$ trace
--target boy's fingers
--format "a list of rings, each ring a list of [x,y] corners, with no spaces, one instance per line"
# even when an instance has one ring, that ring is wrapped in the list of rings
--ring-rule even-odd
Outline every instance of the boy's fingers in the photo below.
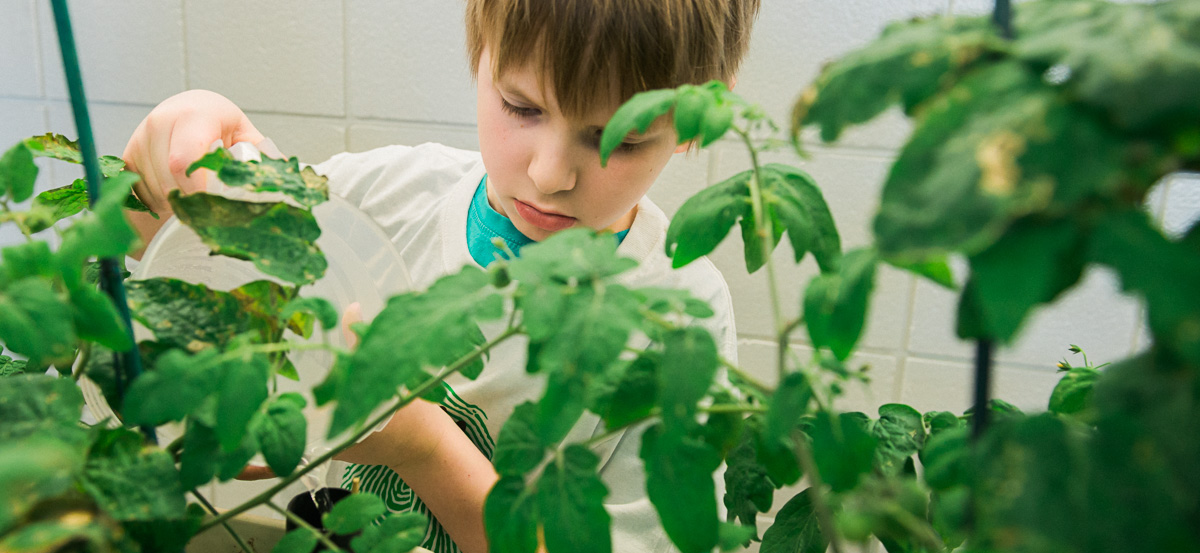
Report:
[[[359,302],[354,302],[348,306],[343,314],[341,327],[346,343],[350,349],[355,348],[358,342],[358,337],[350,328],[351,324],[362,321],[361,307]]]
[[[267,479],[277,477],[270,468],[265,466],[247,465],[236,477],[236,479],[246,481]]]

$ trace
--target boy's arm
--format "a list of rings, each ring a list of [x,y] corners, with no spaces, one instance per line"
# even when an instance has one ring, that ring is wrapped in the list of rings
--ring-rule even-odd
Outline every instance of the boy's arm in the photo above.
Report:
[[[483,507],[488,493],[499,477],[490,463],[448,415],[438,405],[422,400],[418,400],[395,413],[386,426],[338,455],[337,459],[359,464],[383,464],[395,471],[421,499],[464,553],[482,553],[488,550],[483,520]]]

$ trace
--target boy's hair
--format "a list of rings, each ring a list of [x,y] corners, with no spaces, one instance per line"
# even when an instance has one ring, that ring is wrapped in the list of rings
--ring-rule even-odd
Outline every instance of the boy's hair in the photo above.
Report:
[[[489,47],[494,78],[511,68],[521,69],[528,63],[543,79],[540,87],[552,89],[563,112],[575,117],[587,113],[589,107],[610,102],[614,91],[622,102],[638,92],[660,88],[671,88],[687,83],[700,84],[716,78],[730,84],[747,49],[751,25],[758,11],[760,0],[467,0],[466,17],[467,42],[471,71],[475,77],[483,49]]]

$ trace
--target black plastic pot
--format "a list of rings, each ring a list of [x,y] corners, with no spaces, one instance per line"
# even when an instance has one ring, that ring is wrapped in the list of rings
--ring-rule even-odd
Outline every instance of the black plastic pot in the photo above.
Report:
[[[297,495],[288,503],[286,509],[300,518],[313,527],[319,530],[325,530],[322,521],[323,515],[331,510],[333,505],[342,499],[350,495],[351,491],[341,488],[322,488],[313,493],[304,492]],[[331,541],[346,551],[352,551],[349,546],[351,539],[359,535],[361,531],[352,534],[331,536]],[[324,543],[319,542],[312,552],[328,550]],[[285,528],[290,531],[298,527],[289,518]]]

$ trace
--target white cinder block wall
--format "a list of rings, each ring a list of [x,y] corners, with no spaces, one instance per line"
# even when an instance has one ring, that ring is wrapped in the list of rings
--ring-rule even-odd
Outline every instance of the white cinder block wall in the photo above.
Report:
[[[120,154],[130,133],[155,103],[189,87],[213,89],[233,99],[284,151],[315,162],[342,151],[360,151],[387,144],[435,141],[465,148],[476,148],[474,91],[465,62],[461,0],[307,0],[242,2],[230,0],[75,0],[71,8],[100,153]],[[898,270],[880,271],[870,322],[857,360],[872,367],[873,384],[850,392],[842,407],[872,411],[880,404],[901,400],[922,410],[966,408],[972,347],[953,337],[954,296]],[[871,40],[889,21],[939,12],[981,13],[989,3],[979,0],[765,0],[736,91],[761,104],[782,124],[793,100],[825,62]],[[1094,361],[1116,360],[1144,346],[1147,341],[1139,303],[1118,293],[1113,276],[1094,270],[1074,292],[1033,318],[1014,346],[999,351],[996,395],[1027,409],[1042,409],[1056,381],[1055,365],[1071,343],[1080,344]],[[75,137],[50,10],[47,0],[0,0],[0,135],[3,148],[22,137],[53,131]],[[833,148],[813,143],[814,159],[801,165],[821,183],[848,248],[866,244],[882,180],[909,128],[902,117],[892,113],[866,128],[854,130]],[[729,241],[713,255],[734,292],[742,364],[773,381],[770,310],[764,274],[745,275],[740,245]],[[730,142],[672,162],[650,195],[671,213],[689,195],[744,168],[747,158],[737,143]],[[1178,175],[1160,187],[1148,207],[1173,231],[1185,230],[1200,212],[1197,179]],[[784,313],[796,314],[803,285],[814,272],[811,260],[800,267],[782,270]],[[56,165],[44,172],[38,190],[64,185],[80,171]],[[214,490],[220,503],[230,504],[242,491]],[[786,266],[791,252],[785,246],[776,257]],[[781,154],[771,154],[768,161],[797,161]],[[12,243],[16,236],[0,232],[0,244]],[[802,333],[794,347],[805,349]]]

